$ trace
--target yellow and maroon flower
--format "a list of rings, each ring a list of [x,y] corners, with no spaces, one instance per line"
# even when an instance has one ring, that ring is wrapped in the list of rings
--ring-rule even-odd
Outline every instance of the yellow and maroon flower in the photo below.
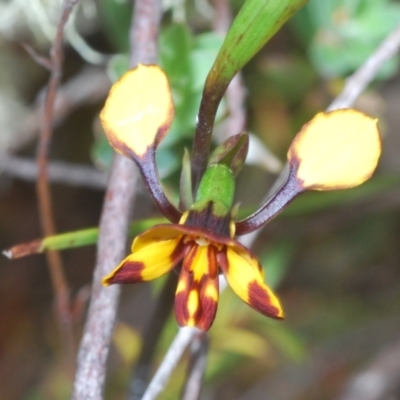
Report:
[[[264,282],[262,268],[258,260],[248,249],[232,238],[214,234],[203,229],[180,224],[166,224],[156,226],[136,237],[132,246],[132,254],[125,258],[117,268],[102,280],[104,284],[123,283],[133,283],[155,279],[163,275],[182,263],[175,299],[175,315],[180,326],[195,326],[203,330],[208,330],[214,319],[217,308],[219,293],[219,276],[220,270],[224,274],[230,286],[239,297],[254,309],[267,316],[278,319],[283,318],[283,312],[278,299]]]
[[[302,128],[293,141],[288,152],[288,173],[286,181],[276,193],[254,213],[244,219],[235,221],[234,201],[235,179],[244,162],[248,147],[248,135],[240,134],[232,137],[214,151],[208,159],[208,165],[198,184],[192,185],[189,156],[185,154],[181,184],[181,207],[188,211],[183,212],[171,204],[162,188],[155,161],[155,150],[171,126],[174,110],[168,79],[158,66],[140,66],[126,73],[113,87],[101,115],[102,124],[111,145],[119,152],[131,158],[136,162],[152,197],[159,209],[173,223],[155,226],[135,238],[131,252],[102,282],[106,285],[117,283],[132,283],[151,280],[161,276],[175,268],[181,269],[175,299],[175,315],[180,326],[195,326],[203,330],[209,329],[216,314],[219,292],[219,273],[223,273],[234,292],[251,307],[269,317],[280,319],[284,316],[279,300],[264,282],[263,271],[259,262],[252,252],[234,239],[235,235],[242,235],[258,229],[274,217],[298,195],[307,190],[329,190],[349,188],[359,185],[369,178],[376,168],[381,151],[380,135],[377,126],[377,121],[355,110],[348,109],[319,114]]]

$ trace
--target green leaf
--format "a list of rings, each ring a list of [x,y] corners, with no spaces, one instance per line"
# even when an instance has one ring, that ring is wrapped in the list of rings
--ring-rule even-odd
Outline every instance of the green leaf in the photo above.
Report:
[[[114,151],[103,133],[96,135],[94,142],[91,147],[91,157],[95,165],[99,168],[103,170],[108,170],[111,166],[114,154]]]
[[[196,190],[206,167],[206,159],[209,152],[212,131],[218,107],[221,100],[230,82],[236,74],[264,45],[296,11],[304,5],[308,0],[247,0],[232,24],[214,63],[207,77],[204,89],[199,112],[196,132],[193,145],[192,158],[193,183]]]
[[[173,123],[168,134],[163,143],[163,147],[169,147],[185,137],[191,137],[195,128],[198,109],[200,104],[203,87],[207,74],[213,63],[223,40],[220,36],[214,33],[206,33],[195,36],[192,35],[187,26],[180,24],[173,24],[162,30],[160,37],[160,64],[165,71],[169,79],[173,96],[175,108],[175,115]]]
[[[222,96],[227,86],[236,73],[254,56],[293,14],[307,2],[307,0],[247,0],[234,21],[225,39],[221,49],[207,79],[205,92],[211,91],[214,95],[218,95]],[[218,90],[212,90],[212,86],[218,84]]]
[[[34,254],[39,254],[45,251],[69,249],[89,245],[94,245],[98,241],[99,228],[95,227],[69,232],[46,237],[42,239],[38,239],[33,241],[16,245],[2,252],[4,255],[11,259],[15,259]],[[153,218],[155,219],[150,219],[135,221],[130,224],[129,231],[130,236],[133,237],[139,234],[155,225],[167,222],[166,218]]]
[[[95,244],[97,242],[99,229],[96,227],[61,234],[47,237],[43,239],[42,251],[49,250],[59,250],[78,247]],[[152,219],[139,220],[131,223],[129,227],[129,235],[133,237],[139,234],[157,224],[163,223],[167,222],[165,218],[154,218]]]
[[[129,68],[129,59],[128,55],[124,54],[117,54],[111,58],[107,66],[107,72],[110,79],[113,82],[117,81]]]
[[[133,2],[128,1],[108,0],[100,0],[100,4],[98,8],[100,12],[100,17],[101,25],[111,43],[113,44],[117,51],[126,52],[129,50],[129,31],[131,22],[132,8]]]
[[[288,268],[293,257],[294,247],[292,242],[286,242],[282,241],[270,247],[264,252],[260,255],[260,260],[266,273],[266,280],[269,286],[275,289],[277,288],[285,276],[287,272]]]
[[[328,77],[342,77],[351,73],[364,63],[380,43],[397,25],[400,18],[400,5],[386,0],[371,1],[367,0],[310,0],[309,4],[295,16],[293,25],[300,36],[308,43],[311,60],[321,75]],[[395,71],[397,64],[397,58],[385,64],[378,75],[377,79],[384,79],[390,77]]]
[[[259,325],[271,344],[275,345],[277,348],[291,360],[295,362],[301,362],[306,358],[307,354],[307,349],[302,339],[295,331],[290,329],[281,323],[276,323],[276,321],[272,321],[264,318],[264,323]]]

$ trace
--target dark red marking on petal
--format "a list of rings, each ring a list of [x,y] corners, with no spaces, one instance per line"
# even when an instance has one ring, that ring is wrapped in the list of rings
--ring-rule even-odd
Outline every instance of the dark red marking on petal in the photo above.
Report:
[[[211,283],[210,280],[216,286],[216,290],[218,294],[218,277],[212,279],[208,276],[205,275],[202,280],[201,284],[200,299],[200,303],[198,312],[196,316],[196,327],[204,331],[206,331],[211,327],[216,315],[218,303],[217,301],[210,297],[205,295],[205,291],[207,287],[207,284]]]
[[[179,242],[170,256],[170,258],[171,262],[175,265],[179,262],[186,256],[190,249],[190,245],[185,244],[183,238],[179,241]]]
[[[187,244],[187,248],[182,267],[187,271],[192,271],[193,261],[195,257],[196,253],[198,249],[198,245],[193,242],[191,244]]]
[[[277,319],[282,319],[280,315],[280,310],[276,307],[271,304],[270,298],[263,287],[255,281],[249,283],[248,288],[249,305],[257,311],[269,317]]]
[[[209,278],[211,279],[215,279],[218,275],[218,268],[216,256],[217,250],[215,246],[211,245],[209,245],[207,251],[207,255],[209,270]]]
[[[175,300],[174,309],[177,322],[179,326],[186,326],[190,317],[187,305],[188,303],[188,298],[190,291],[190,284],[191,274],[184,268],[182,268],[180,273],[178,287],[178,289],[180,285],[184,285],[185,289],[180,291],[176,293]]]
[[[208,258],[211,274],[204,274],[200,281],[194,279],[194,275],[192,271],[192,263],[196,253],[198,246],[194,245],[187,254],[184,260],[179,279],[178,287],[178,291],[175,298],[175,304],[174,308],[177,321],[180,326],[187,326],[192,317],[194,325],[201,330],[206,331],[210,328],[215,318],[218,302],[214,299],[206,295],[207,285],[213,285],[218,294],[218,277],[217,262],[215,258],[215,248],[208,250]],[[194,291],[198,297],[198,306],[195,311],[194,315],[190,315],[188,305],[190,293]],[[183,285],[184,289],[179,290]]]
[[[123,284],[140,282],[142,281],[141,274],[145,267],[144,263],[137,261],[126,261],[121,267],[121,268],[116,271],[114,275],[107,280],[107,284]]]
[[[226,253],[226,248],[225,248],[222,250],[217,252],[216,255],[216,260],[218,265],[224,274],[225,275],[227,275],[229,271],[229,264]]]

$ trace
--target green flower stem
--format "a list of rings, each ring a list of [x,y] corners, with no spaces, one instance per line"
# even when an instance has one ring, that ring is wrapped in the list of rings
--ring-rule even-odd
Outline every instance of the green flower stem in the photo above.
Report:
[[[37,254],[52,250],[61,250],[96,244],[98,239],[99,228],[95,227],[86,229],[50,236],[30,242],[19,244],[3,252],[4,255],[11,259],[15,259],[34,254]],[[129,235],[133,237],[150,228],[155,225],[167,222],[166,218],[154,218],[150,219],[142,220],[131,222],[129,229]]]
[[[308,0],[247,0],[234,21],[225,39],[212,68],[209,73],[206,81],[200,106],[192,153],[192,172],[194,189],[195,193],[207,164],[213,126],[218,106],[231,80],[236,74],[265,44],[295,12],[303,6]]]
[[[62,234],[49,237],[43,239],[41,251],[50,250],[59,250],[84,246],[96,244],[97,242],[99,230],[97,227]],[[167,222],[166,218],[154,218],[152,219],[141,220],[132,222],[129,227],[129,234],[131,238],[150,228],[155,225]]]

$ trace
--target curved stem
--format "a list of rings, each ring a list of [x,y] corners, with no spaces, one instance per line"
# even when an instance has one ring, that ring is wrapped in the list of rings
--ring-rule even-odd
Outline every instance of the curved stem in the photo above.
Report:
[[[258,229],[272,219],[280,212],[298,195],[304,191],[301,183],[296,176],[296,168],[292,167],[289,172],[289,176],[285,182],[281,187],[262,207],[246,218],[237,222],[236,223],[236,235],[243,235],[249,233]]]
[[[218,106],[224,94],[229,83],[229,81],[223,83],[217,79],[218,77],[211,71],[207,78],[204,89],[200,106],[195,134],[193,142],[191,168],[192,172],[193,194],[196,194],[198,186],[206,168],[210,147],[212,132]]]
[[[137,165],[148,190],[156,205],[164,216],[174,223],[178,223],[182,215],[182,214],[178,209],[173,206],[164,193],[158,172],[155,159],[155,152],[153,148],[145,154],[142,158],[137,157],[133,158]]]

